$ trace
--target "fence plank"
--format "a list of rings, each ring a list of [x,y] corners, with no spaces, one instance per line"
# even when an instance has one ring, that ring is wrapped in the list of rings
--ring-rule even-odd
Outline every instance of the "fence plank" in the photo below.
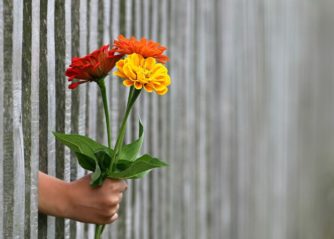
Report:
[[[0,74],[0,110],[1,108],[0,115],[0,180],[1,178],[0,194],[0,238],[3,238],[4,225],[4,221],[3,219],[5,214],[4,209],[4,175],[3,171],[4,165],[4,127],[3,129],[4,123],[4,74]],[[4,52],[3,46],[4,48],[4,22],[3,18],[4,10],[3,12],[4,4],[3,0],[0,0],[0,53]],[[0,72],[4,72],[4,58],[2,53],[0,56]]]
[[[104,143],[106,139],[102,104],[96,84],[84,84],[74,91],[68,90],[64,71],[74,56],[83,56],[104,44],[110,44],[121,33],[127,36],[146,37],[160,42],[168,47],[167,53],[170,58],[168,66],[172,81],[169,93],[162,97],[144,92],[135,106],[126,134],[127,143],[137,137],[139,115],[145,127],[145,141],[143,151],[156,155],[170,164],[168,168],[155,170],[142,180],[128,181],[129,189],[125,194],[118,222],[106,227],[104,238],[164,239],[203,238],[259,239],[292,238],[333,238],[333,168],[334,116],[332,107],[333,97],[333,49],[334,30],[333,3],[329,0],[319,0],[316,4],[310,0],[283,0],[279,2],[271,0],[210,0],[206,1],[174,0],[78,1],[0,0],[0,215],[0,238],[93,238],[95,226],[38,214],[38,170],[68,181],[82,177],[85,173],[69,150],[55,141],[51,131],[61,131],[91,136]],[[114,145],[128,92],[116,76],[106,78],[109,103],[111,108],[112,141]]]
[[[25,195],[25,215],[24,213],[25,221],[25,228],[24,235],[30,235],[30,215],[33,214],[30,210],[30,205],[32,204],[30,200],[33,193],[31,190],[31,176],[36,176],[31,174],[31,161],[32,163],[31,154],[31,119],[32,121],[31,112],[31,89],[32,79],[31,70],[32,68],[31,63],[32,57],[31,59],[32,33],[32,21],[31,16],[32,6],[31,8],[32,1],[23,1],[23,14],[22,39],[22,59],[20,59],[22,63],[22,83],[19,79],[19,81],[22,85],[22,129],[24,145],[23,144],[24,149],[25,179],[25,188],[26,186]],[[34,159],[35,161],[39,159]]]
[[[32,21],[31,25],[32,30],[31,37],[31,92],[30,96],[31,106],[31,127],[31,149],[30,162],[31,172],[30,176],[31,180],[30,197],[30,239],[38,237],[38,182],[39,154],[39,97],[39,85],[40,77],[39,79],[40,63],[40,0],[33,0],[31,5],[34,6],[31,10],[32,17],[31,21]],[[27,233],[25,236],[28,237]]]
[[[3,76],[4,83],[3,108],[4,116],[3,125],[4,129],[3,134],[4,134],[3,141],[4,156],[3,163],[3,182],[6,182],[3,188],[5,193],[3,194],[4,206],[4,215],[3,215],[6,220],[4,220],[4,232],[3,234],[5,238],[12,238],[13,234],[13,221],[14,213],[13,215],[14,193],[13,191],[14,187],[14,176],[13,153],[13,115],[12,108],[13,110],[12,83],[12,53],[13,45],[12,47],[13,16],[12,12],[13,8],[13,4],[12,1],[4,1],[4,9],[3,14],[4,20],[3,55],[9,57],[4,57],[3,63],[4,67],[4,78]]]

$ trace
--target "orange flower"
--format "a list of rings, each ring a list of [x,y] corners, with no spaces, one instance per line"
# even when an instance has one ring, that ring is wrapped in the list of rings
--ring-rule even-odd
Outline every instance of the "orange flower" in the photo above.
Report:
[[[74,57],[71,64],[64,74],[69,77],[68,81],[72,83],[69,86],[70,89],[74,89],[81,84],[94,81],[98,82],[97,81],[105,77],[112,70],[116,63],[122,56],[116,55],[109,49],[109,45],[103,45],[100,49],[96,50],[88,55],[80,58]]]
[[[162,54],[167,48],[163,46],[162,46],[158,43],[151,40],[147,40],[146,38],[142,38],[141,40],[137,40],[134,36],[129,39],[125,38],[123,35],[119,35],[118,40],[114,40],[114,47],[112,48],[112,52],[117,53],[122,56],[126,54],[131,55],[129,54],[136,53],[141,55],[145,58],[151,57],[155,58],[158,62],[165,63],[169,60],[167,56]]]

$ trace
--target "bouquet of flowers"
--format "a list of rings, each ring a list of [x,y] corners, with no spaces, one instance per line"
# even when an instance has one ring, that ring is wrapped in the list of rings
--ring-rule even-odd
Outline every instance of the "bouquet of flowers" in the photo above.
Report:
[[[103,102],[108,142],[107,146],[97,142],[91,138],[81,135],[54,132],[56,139],[71,149],[75,154],[80,165],[85,169],[93,172],[91,178],[91,186],[96,187],[100,186],[106,178],[119,179],[135,179],[140,178],[154,168],[166,166],[167,164],[159,159],[148,154],[138,156],[143,142],[144,131],[143,126],[139,120],[139,132],[138,139],[128,144],[124,144],[124,138],[126,130],[126,125],[129,115],[134,104],[142,91],[154,92],[160,95],[166,94],[171,81],[165,64],[168,58],[164,53],[166,47],[161,46],[159,43],[143,38],[139,40],[133,37],[128,39],[120,35],[111,48],[106,45],[84,57],[74,58],[65,73],[70,83],[69,89],[76,89],[80,84],[94,82],[98,84]],[[107,99],[105,83],[105,78],[116,65],[117,70],[113,73],[123,80],[123,85],[130,88],[126,107],[115,145],[112,148],[111,141],[111,134],[108,103]],[[95,232],[95,239],[100,238],[105,225],[97,225]]]

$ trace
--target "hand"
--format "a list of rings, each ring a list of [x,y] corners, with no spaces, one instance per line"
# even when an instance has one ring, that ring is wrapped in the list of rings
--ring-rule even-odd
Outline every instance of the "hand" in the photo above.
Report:
[[[118,214],[117,214],[123,194],[127,187],[125,181],[106,179],[101,187],[93,188],[90,185],[90,179],[91,175],[87,175],[82,178],[70,183],[66,183],[58,179],[54,178],[42,173],[39,173],[39,210],[44,213],[55,216],[68,218],[87,223],[104,224],[108,224],[113,222],[118,219]]]

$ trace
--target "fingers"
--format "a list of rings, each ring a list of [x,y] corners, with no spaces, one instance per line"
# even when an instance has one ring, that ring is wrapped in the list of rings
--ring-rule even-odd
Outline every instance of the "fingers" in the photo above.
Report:
[[[103,185],[103,187],[110,188],[114,191],[121,192],[123,192],[128,189],[127,188],[128,186],[124,180],[120,180],[106,179]]]
[[[117,213],[115,213],[110,219],[107,223],[107,224],[115,222],[118,218],[119,217]]]
[[[120,204],[117,204],[114,208],[110,209],[110,215],[108,216],[114,216],[112,215],[117,214],[120,207]]]
[[[100,216],[102,217],[100,217],[103,223],[104,224],[108,224],[113,222],[117,220],[118,218],[118,211],[120,207],[120,204],[118,204],[114,207],[103,211],[103,215]]]
[[[119,216],[118,215],[117,213],[116,213],[112,216],[111,220],[110,224],[111,223],[117,220]]]
[[[101,217],[96,220],[95,221],[94,223],[102,225],[105,224],[109,224],[114,222],[119,218],[118,213],[116,213],[111,216],[105,217]]]

